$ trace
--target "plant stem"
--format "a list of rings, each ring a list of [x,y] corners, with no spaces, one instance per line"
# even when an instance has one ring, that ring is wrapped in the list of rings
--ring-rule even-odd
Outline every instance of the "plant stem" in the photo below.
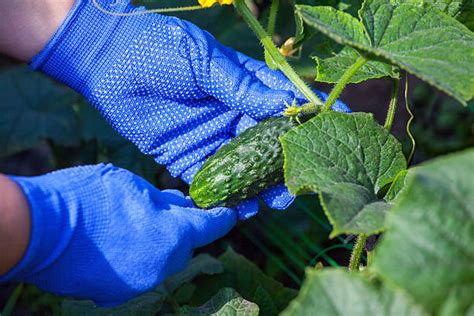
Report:
[[[267,27],[267,32],[270,37],[272,37],[273,36],[275,31],[276,19],[280,0],[272,0]]]
[[[360,56],[351,67],[349,67],[334,87],[327,99],[322,111],[323,112],[330,110],[333,105],[347,84],[351,78],[368,60],[362,56]]]
[[[387,131],[390,131],[393,123],[396,109],[398,92],[399,83],[399,79],[393,79],[392,81],[392,85],[391,98],[385,122],[384,127]]]
[[[207,9],[199,5],[191,6],[178,7],[164,8],[155,9],[142,11],[138,11],[125,13],[122,13],[110,11],[104,8],[97,2],[99,0],[92,0],[93,5],[99,10],[104,13],[109,15],[118,16],[130,16],[146,14],[155,13],[167,13],[176,12],[193,11]]]
[[[359,269],[360,262],[361,256],[363,252],[365,243],[367,239],[367,235],[364,234],[360,234],[353,248],[350,260],[349,266],[349,270],[352,271],[358,271]]]
[[[370,267],[371,263],[372,265],[373,260],[374,252],[372,251],[368,251],[367,254],[367,267]]]
[[[20,283],[14,290],[13,292],[8,299],[7,303],[6,303],[4,308],[2,312],[0,315],[5,316],[10,316],[12,313],[18,299],[22,291],[23,287],[23,283]]]
[[[310,102],[317,105],[322,106],[323,103],[302,79],[298,75],[288,63],[278,50],[278,48],[273,43],[271,38],[253,15],[245,3],[245,0],[234,0],[233,2],[236,9],[256,35],[276,65],[308,100]]]
[[[410,108],[408,97],[409,80],[407,71],[406,73],[405,71],[405,93],[404,91],[405,105],[406,111],[409,113],[410,117],[406,125],[406,131],[411,141],[412,145],[407,161],[407,165],[410,165],[412,159],[416,148],[416,142],[411,132],[410,127],[412,122],[414,118],[414,115]]]

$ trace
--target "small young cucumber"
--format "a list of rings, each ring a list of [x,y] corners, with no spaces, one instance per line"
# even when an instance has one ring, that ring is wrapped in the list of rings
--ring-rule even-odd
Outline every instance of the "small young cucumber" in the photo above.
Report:
[[[190,188],[190,194],[196,205],[202,208],[208,208],[218,206],[234,207],[241,201],[253,197],[258,193],[284,180],[283,170],[284,158],[279,138],[288,131],[295,126],[288,117],[274,117],[265,120],[243,132],[229,143],[221,147],[214,155],[207,159],[192,181]]]

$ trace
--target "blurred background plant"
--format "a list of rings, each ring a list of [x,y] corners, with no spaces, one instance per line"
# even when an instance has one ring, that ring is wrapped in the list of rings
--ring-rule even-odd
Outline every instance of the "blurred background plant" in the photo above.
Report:
[[[38,73],[32,71],[5,56],[0,57],[0,173],[32,176],[71,166],[109,162],[140,175],[161,189],[174,188],[187,192],[187,186],[178,179],[171,177],[164,167],[155,164],[152,159],[143,155],[133,145],[116,134],[90,105],[76,93]],[[265,208],[253,219],[241,223],[226,237],[198,251],[219,257],[230,246],[237,252],[256,265],[268,276],[293,289],[298,289],[302,282],[306,266],[320,263],[324,266],[347,265],[352,246],[350,238],[339,237],[332,240],[328,238],[331,227],[323,213],[316,196],[305,196],[300,198],[285,212],[272,211]],[[410,102],[415,117],[411,129],[416,141],[416,150],[412,164],[416,164],[442,154],[474,146],[474,103],[464,107],[451,98],[413,77],[410,77]],[[195,23],[210,32],[221,42],[260,60],[264,59],[262,49],[254,35],[230,7],[214,7],[210,10],[173,14]],[[15,283],[0,285],[0,311],[9,303],[15,302],[12,315],[60,315],[62,299],[43,292],[32,286],[25,286],[19,291]],[[354,111],[371,112],[383,124],[390,95],[391,81],[386,79],[378,79],[347,87],[341,97]],[[316,75],[314,56],[325,57],[338,49],[337,45],[321,35],[313,34],[297,54],[289,59],[298,72],[318,89],[329,92],[331,85],[313,82]],[[282,1],[273,38],[278,47],[296,32],[291,0]],[[196,282],[200,287],[199,293],[189,294],[188,301],[197,304],[205,302],[223,285],[235,288],[244,296],[245,289],[229,280],[216,282],[214,277],[202,276]],[[407,154],[412,147],[406,133],[405,127],[409,116],[403,106],[398,106],[393,132],[402,142]],[[251,4],[252,11],[265,26],[271,5],[269,0],[258,0]],[[317,4],[336,6],[352,14],[356,14],[360,2],[328,0]],[[175,6],[177,1],[163,0],[140,0],[135,3],[150,8]],[[194,1],[185,0],[179,5],[195,5]],[[399,103],[404,101],[400,90]],[[316,1],[297,1],[311,4]]]

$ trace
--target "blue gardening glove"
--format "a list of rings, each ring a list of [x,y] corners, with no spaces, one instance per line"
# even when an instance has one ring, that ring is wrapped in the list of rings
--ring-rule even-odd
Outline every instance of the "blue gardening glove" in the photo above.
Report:
[[[106,306],[122,303],[137,295],[153,288],[168,276],[184,268],[190,259],[194,248],[205,245],[226,234],[235,225],[237,214],[230,208],[217,208],[204,211],[196,208],[191,200],[178,191],[170,190],[160,191],[141,178],[125,170],[109,165],[101,165],[79,167],[57,171],[40,177],[12,177],[24,192],[30,205],[32,222],[31,237],[26,253],[20,263],[5,275],[0,276],[0,281],[14,280],[31,283],[47,291],[61,295],[94,300],[97,304]]]
[[[290,82],[279,72],[270,70],[264,63],[253,60],[218,43],[212,35],[190,23],[176,18],[154,14],[119,16],[103,13],[94,6],[92,0],[77,0],[65,21],[46,47],[31,61],[31,68],[40,70],[73,88],[87,98],[119,133],[137,145],[143,153],[153,156],[157,163],[165,165],[173,176],[179,176],[189,183],[206,158],[245,129],[270,116],[279,115],[285,107],[285,102],[290,104],[296,98],[299,103],[305,102]],[[263,193],[262,197],[269,206],[275,208],[286,208],[293,199],[283,185]],[[104,9],[118,13],[136,13],[145,9],[134,7],[126,1],[98,0],[99,5]],[[246,214],[240,213],[244,218],[256,212],[256,200],[250,200],[243,209],[255,211]],[[343,104],[338,103],[334,108],[348,110]]]

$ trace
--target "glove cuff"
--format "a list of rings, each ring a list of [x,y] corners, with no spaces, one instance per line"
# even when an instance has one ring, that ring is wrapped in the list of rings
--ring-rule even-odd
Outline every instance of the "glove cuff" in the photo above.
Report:
[[[0,282],[9,281],[23,281],[49,266],[60,257],[69,244],[80,222],[80,208],[94,207],[94,199],[87,188],[88,179],[84,179],[84,170],[94,166],[88,166],[68,169],[66,174],[60,171],[37,177],[22,177],[10,176],[9,178],[15,182],[20,187],[28,201],[31,217],[31,227],[29,244],[23,257],[18,264],[5,274],[0,277]]]
[[[144,20],[151,19],[150,15],[119,16],[103,12],[95,6],[93,0],[77,0],[62,24],[41,52],[36,55],[30,62],[30,67],[34,70],[39,70],[70,87],[83,95],[87,95],[88,90],[97,75],[104,72],[100,70],[111,66],[115,60],[113,56],[117,57],[122,55],[133,40],[142,29],[139,25]],[[124,14],[144,10],[144,8],[136,8],[127,1],[105,0],[96,0],[97,4],[105,10],[120,14]],[[156,15],[154,15],[156,24]]]

